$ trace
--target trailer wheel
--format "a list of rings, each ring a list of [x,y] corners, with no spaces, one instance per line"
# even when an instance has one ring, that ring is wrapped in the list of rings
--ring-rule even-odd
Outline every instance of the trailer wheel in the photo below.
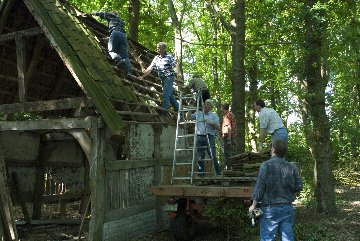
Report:
[[[192,240],[196,233],[197,229],[197,224],[192,217],[189,216],[182,212],[176,215],[176,217],[170,220],[170,229],[176,241],[188,241]]]

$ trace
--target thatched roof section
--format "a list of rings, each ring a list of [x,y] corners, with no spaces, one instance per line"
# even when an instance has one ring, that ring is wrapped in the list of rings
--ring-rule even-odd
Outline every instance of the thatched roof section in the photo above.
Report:
[[[55,116],[72,117],[79,114],[79,107],[88,115],[100,114],[108,126],[114,131],[120,129],[123,125],[123,121],[148,122],[163,122],[159,115],[161,100],[161,84],[153,75],[146,81],[139,80],[141,65],[146,68],[155,54],[139,44],[129,41],[129,53],[133,67],[133,76],[126,77],[122,70],[117,69],[106,51],[107,39],[107,27],[90,17],[82,17],[78,11],[66,2],[54,0],[4,0],[0,6],[0,112],[4,113],[29,112],[34,112],[44,118]],[[52,101],[53,105],[47,108],[44,101]]]

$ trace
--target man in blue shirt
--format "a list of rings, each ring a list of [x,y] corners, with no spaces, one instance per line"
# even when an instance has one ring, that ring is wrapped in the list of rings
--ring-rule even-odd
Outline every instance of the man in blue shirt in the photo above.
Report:
[[[285,156],[287,149],[287,143],[282,140],[275,140],[272,145],[272,157],[261,165],[253,194],[253,202],[249,209],[250,214],[259,205],[264,213],[260,218],[260,241],[274,240],[278,231],[282,241],[294,241],[294,236],[292,228],[294,221],[294,209],[292,203],[295,199],[295,193],[302,191],[302,182],[299,171],[295,165],[285,160]]]
[[[125,63],[125,69],[128,76],[131,72],[131,66],[130,61],[128,55],[128,40],[125,31],[125,24],[123,20],[119,17],[116,11],[113,11],[109,13],[103,12],[92,12],[91,15],[95,15],[100,17],[108,22],[108,26],[110,37],[108,43],[108,51],[111,57],[116,63],[118,66],[123,63]]]
[[[216,130],[220,130],[219,118],[217,114],[210,111],[213,107],[213,102],[208,98],[204,103],[203,107],[203,111],[199,111],[189,116],[188,114],[188,119],[197,120],[197,128],[196,126],[197,134],[197,143],[196,141],[197,150],[196,157],[198,161],[198,170],[200,174],[204,171],[204,163],[200,160],[205,158],[205,148],[198,148],[205,146],[209,156],[213,158],[212,159],[216,175],[220,175],[221,173],[219,165],[216,156],[215,134]],[[209,139],[210,149],[207,142],[206,133]]]
[[[141,79],[145,78],[150,73],[152,69],[156,70],[162,82],[163,91],[163,95],[162,108],[169,110],[169,103],[173,106],[175,112],[177,112],[179,108],[179,105],[175,98],[173,94],[173,89],[174,77],[175,73],[174,69],[177,63],[173,56],[166,52],[166,43],[160,41],[157,45],[157,49],[158,55],[154,57],[151,64],[149,66],[143,73]]]

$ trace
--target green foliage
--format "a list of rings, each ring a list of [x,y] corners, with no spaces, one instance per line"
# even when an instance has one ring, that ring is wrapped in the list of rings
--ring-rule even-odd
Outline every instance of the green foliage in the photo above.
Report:
[[[252,227],[250,223],[250,219],[248,215],[248,209],[244,207],[242,201],[237,199],[230,199],[217,199],[211,204],[206,206],[205,210],[205,214],[208,218],[211,224],[227,231],[228,237],[233,235],[243,237],[253,236],[258,234],[259,232],[258,228]]]
[[[325,228],[320,225],[309,224],[305,224],[301,223],[299,224],[295,224],[294,229],[294,233],[297,241],[333,241],[337,240],[333,238]]]
[[[309,114],[303,109],[306,93],[302,90],[306,87],[300,85],[301,70],[305,68],[304,55],[311,46],[303,46],[304,28],[305,30],[304,13],[315,12],[314,17],[318,22],[327,23],[324,56],[329,61],[324,61],[324,66],[329,79],[326,91],[326,109],[330,122],[333,159],[333,167],[337,175],[342,171],[348,173],[360,170],[360,83],[360,46],[357,41],[360,37],[360,5],[353,1],[331,0],[319,2],[309,10],[303,6],[308,2],[287,0],[279,1],[267,1],[247,0],[246,5],[246,49],[245,64],[247,84],[247,97],[264,98],[268,105],[274,107],[285,121],[295,113],[299,118]],[[233,53],[231,47],[231,34],[224,26],[217,15],[213,11],[206,0],[173,0],[178,16],[181,21],[182,35],[184,39],[182,48],[185,83],[193,73],[197,73],[205,80],[215,101],[226,101],[231,103],[233,87],[231,77],[232,64],[231,59]],[[166,0],[141,1],[139,32],[139,42],[154,51],[155,44],[160,41],[168,42],[169,52],[173,52],[174,40],[174,30],[171,24]],[[304,137],[304,131],[312,132],[311,123],[299,121],[298,123],[287,122],[290,135],[289,159],[300,163],[304,182],[306,200],[311,200],[313,191],[313,174],[314,162],[308,144]],[[129,17],[129,0],[124,1],[106,0],[68,0],[84,12],[117,10],[127,23]],[[233,1],[216,1],[226,22],[230,24],[232,19],[231,12],[234,6]],[[237,131],[246,133],[250,149],[258,136],[248,130],[255,127]],[[256,83],[255,89],[250,89],[250,75]],[[251,114],[251,108],[246,111]]]

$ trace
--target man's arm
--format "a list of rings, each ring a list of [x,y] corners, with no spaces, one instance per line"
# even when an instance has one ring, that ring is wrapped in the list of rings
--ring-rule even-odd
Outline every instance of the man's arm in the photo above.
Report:
[[[205,122],[209,125],[216,130],[220,130],[220,128],[219,117],[215,114],[212,115],[214,116],[210,118],[212,119],[205,119]]]
[[[266,133],[266,129],[262,128],[260,128],[259,139],[259,146],[258,150],[260,153],[263,149],[263,144],[265,139]]]
[[[108,21],[109,19],[109,13],[103,12],[99,12],[95,11],[90,14],[93,15],[100,17],[100,18]]]
[[[152,65],[150,65],[143,73],[143,74],[140,78],[142,79],[146,77],[148,75],[149,75],[152,69]]]
[[[253,198],[253,202],[251,206],[249,208],[249,212],[252,212],[256,207],[258,203],[258,202],[262,201],[262,198],[264,194],[265,190],[265,179],[267,171],[267,167],[265,163],[263,163],[260,167],[259,172],[257,177],[255,186],[252,197]]]

